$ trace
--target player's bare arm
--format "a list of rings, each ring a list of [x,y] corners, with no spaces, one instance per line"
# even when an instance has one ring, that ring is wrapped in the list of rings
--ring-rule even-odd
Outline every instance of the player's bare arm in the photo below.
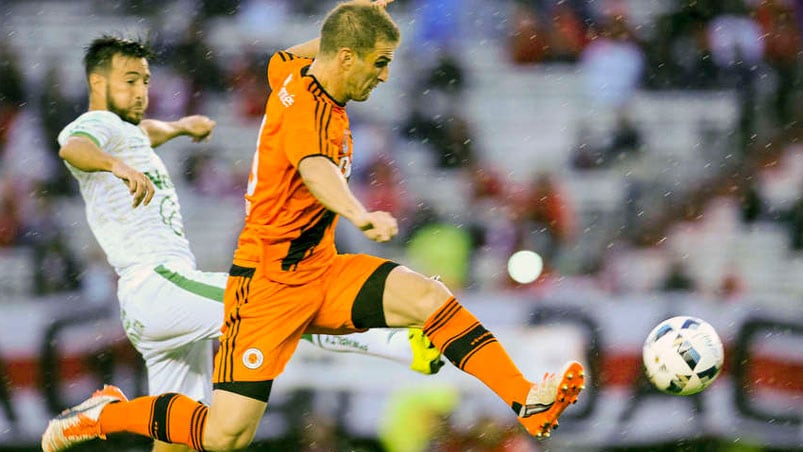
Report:
[[[59,156],[74,167],[82,171],[89,172],[105,171],[110,172],[123,181],[128,187],[133,197],[132,206],[136,207],[141,204],[148,205],[155,193],[155,188],[148,177],[116,158],[102,151],[96,144],[86,137],[78,136],[71,136],[59,151]]]
[[[145,119],[140,122],[139,126],[148,136],[152,147],[156,147],[174,138],[184,135],[190,136],[194,142],[207,141],[211,138],[212,133],[216,123],[208,117],[201,115],[194,115],[184,117],[176,121],[169,122],[152,119]]]
[[[320,38],[316,38],[300,44],[294,45],[284,50],[287,52],[305,58],[315,58],[318,54],[320,43]],[[373,3],[381,7],[386,7],[395,0],[375,0]]]
[[[369,212],[356,198],[348,187],[346,180],[337,166],[326,157],[318,156],[312,156],[304,159],[299,163],[298,170],[305,184],[312,194],[328,209],[347,219],[362,231],[366,237],[374,241],[383,242],[391,240],[398,232],[398,225],[396,219],[387,212],[379,211]]]

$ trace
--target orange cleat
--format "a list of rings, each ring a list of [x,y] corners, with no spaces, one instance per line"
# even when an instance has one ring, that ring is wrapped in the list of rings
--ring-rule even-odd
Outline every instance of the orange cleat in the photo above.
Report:
[[[534,384],[528,394],[525,405],[519,409],[518,420],[530,434],[538,438],[549,437],[552,429],[558,429],[558,419],[564,410],[570,405],[576,403],[579,394],[584,388],[584,368],[579,362],[571,361],[565,365],[563,371],[558,375],[548,373],[540,384]]]

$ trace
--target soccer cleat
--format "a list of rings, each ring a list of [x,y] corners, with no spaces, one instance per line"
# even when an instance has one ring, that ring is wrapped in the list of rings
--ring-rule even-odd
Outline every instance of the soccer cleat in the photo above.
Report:
[[[428,375],[437,373],[444,364],[441,358],[441,353],[424,334],[422,330],[418,328],[408,328],[408,338],[412,352],[413,358],[410,367],[413,370]]]
[[[42,437],[41,446],[44,452],[56,452],[64,450],[81,443],[97,438],[105,439],[105,435],[100,432],[99,416],[104,407],[110,403],[128,400],[119,388],[111,385],[105,385],[102,389],[95,392],[91,397],[75,407],[66,410],[50,421]]]
[[[558,419],[564,410],[570,405],[576,403],[578,395],[584,388],[584,373],[583,366],[574,360],[565,365],[561,374],[546,374],[541,384],[534,384],[528,393],[525,405],[513,404],[518,413],[518,420],[530,434],[538,438],[549,438],[552,429],[558,429]]]

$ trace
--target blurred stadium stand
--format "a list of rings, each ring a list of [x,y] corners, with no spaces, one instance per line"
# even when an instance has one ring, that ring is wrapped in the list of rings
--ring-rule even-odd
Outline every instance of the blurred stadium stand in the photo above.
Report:
[[[399,0],[390,8],[405,36],[388,80],[365,104],[349,105],[357,154],[352,184],[359,194],[372,190],[371,164],[387,161],[402,182],[388,190],[413,207],[400,216],[404,237],[378,249],[344,227],[342,249],[380,253],[407,263],[406,242],[426,223],[455,224],[470,233],[474,243],[466,286],[454,288],[535,376],[554,365],[556,350],[575,355],[597,370],[591,393],[543,450],[727,450],[737,441],[751,450],[799,450],[803,441],[803,199],[803,149],[801,138],[800,2],[759,0],[718,2],[641,0],[581,1],[525,0]],[[212,142],[200,146],[178,139],[159,148],[179,191],[187,233],[201,269],[226,271],[242,219],[242,196],[261,116],[265,63],[271,52],[314,37],[323,14],[334,2],[275,0],[75,0],[67,1],[7,0],[0,2],[2,89],[0,103],[0,379],[0,450],[33,450],[46,421],[58,407],[78,400],[104,381],[114,381],[133,395],[142,392],[142,366],[118,326],[113,279],[85,222],[81,199],[65,174],[43,124],[59,130],[86,106],[82,56],[84,46],[103,32],[151,39],[163,56],[153,63],[151,116],[173,119],[182,114],[202,113],[218,121]],[[398,389],[439,383],[456,389],[462,396],[430,450],[481,449],[483,412],[492,420],[488,431],[518,436],[508,411],[471,380],[448,367],[437,377],[427,378],[359,356],[333,355],[304,346],[279,382],[257,439],[263,447],[313,451],[313,441],[324,441],[324,450],[382,450],[379,431],[388,402]],[[724,338],[729,359],[725,375],[710,390],[690,400],[658,396],[639,377],[640,341],[658,320],[677,314],[699,315],[712,323]],[[645,67],[637,85],[616,106],[600,103],[588,84],[590,65],[582,50],[567,56],[536,49],[541,56],[526,64],[513,63],[511,45],[521,7],[539,18],[531,42],[551,36],[559,4],[571,9],[583,35],[602,39],[618,23],[630,30],[623,39],[641,50]],[[752,66],[738,62],[703,80],[684,78],[685,69],[706,63],[716,49],[691,50],[699,35],[716,18],[734,16],[774,24],[791,11],[796,53],[791,92],[780,91],[786,72],[769,43],[781,29],[769,28],[763,60]],[[505,275],[505,258],[519,247],[530,247],[548,257],[546,273],[532,285],[517,285]],[[545,198],[534,198],[531,185],[543,173],[553,177],[556,198],[565,207],[566,231],[552,229],[558,218],[538,216]],[[125,437],[84,450],[147,450],[147,442]],[[456,61],[459,77],[440,81],[436,64],[444,54]],[[210,49],[201,62],[180,52],[188,30],[201,30],[189,38],[190,47]],[[99,307],[101,319],[69,320]],[[771,106],[777,93],[792,113]],[[423,105],[423,118],[411,122],[417,104]],[[223,86],[206,74],[222,72]],[[13,93],[16,72],[23,95]],[[53,87],[58,95],[42,100]]]

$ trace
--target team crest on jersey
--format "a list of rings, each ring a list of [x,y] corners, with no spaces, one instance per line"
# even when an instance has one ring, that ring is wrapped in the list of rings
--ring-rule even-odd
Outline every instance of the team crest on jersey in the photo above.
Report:
[[[243,353],[242,359],[244,366],[251,370],[259,368],[263,364],[264,360],[264,355],[259,349],[255,348],[249,348]]]
[[[341,153],[338,165],[344,177],[349,178],[352,171],[352,164],[351,147],[350,132],[347,128],[344,132],[342,140]]]

